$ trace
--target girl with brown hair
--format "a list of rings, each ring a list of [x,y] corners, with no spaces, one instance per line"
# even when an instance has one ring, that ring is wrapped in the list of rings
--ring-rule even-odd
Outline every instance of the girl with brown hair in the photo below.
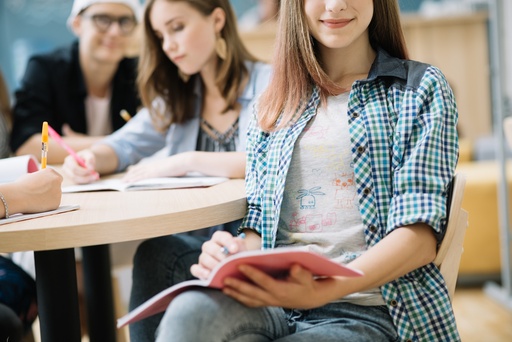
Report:
[[[273,79],[259,101],[249,129],[246,178],[247,212],[239,230],[246,238],[237,238],[226,232],[216,232],[210,241],[203,244],[202,253],[190,271],[198,278],[207,278],[213,268],[226,257],[225,248],[232,254],[246,250],[292,247],[310,250],[362,271],[362,277],[315,277],[306,269],[294,264],[286,277],[275,279],[247,264],[238,268],[250,281],[226,278],[224,290],[194,289],[181,293],[169,305],[159,327],[159,341],[460,341],[447,289],[440,271],[433,263],[437,247],[446,229],[448,193],[458,159],[457,111],[452,91],[442,73],[435,67],[408,59],[400,24],[397,0],[288,0],[281,2]]]
[[[78,153],[86,162],[88,168],[81,168],[72,157],[66,158],[63,169],[76,183],[87,183],[97,179],[97,173],[105,174],[127,170],[124,179],[128,182],[146,178],[185,175],[190,172],[198,172],[205,175],[243,178],[245,174],[245,155],[246,133],[253,99],[267,87],[271,71],[270,66],[257,61],[247,52],[238,35],[235,16],[228,0],[148,0],[145,5],[143,29],[144,37],[139,63],[138,85],[141,98],[145,108],[138,112],[124,127],[91,148]],[[178,282],[192,278],[189,269],[200,253],[201,244],[216,230],[236,231],[239,223],[228,223],[201,231],[146,240],[138,248],[134,258],[132,290],[130,300],[130,308],[136,307],[156,293]],[[156,316],[129,327],[131,339],[135,341],[152,341],[161,316]]]

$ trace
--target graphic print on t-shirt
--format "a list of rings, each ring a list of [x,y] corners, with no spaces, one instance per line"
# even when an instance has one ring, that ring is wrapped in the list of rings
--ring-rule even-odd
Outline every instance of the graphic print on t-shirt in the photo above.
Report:
[[[335,208],[344,209],[348,209],[357,208],[356,197],[356,188],[354,180],[354,172],[348,173],[341,172],[335,175],[333,182],[334,187],[335,185]]]
[[[315,209],[316,207],[316,196],[322,195],[326,194],[318,190],[322,189],[319,185],[308,190],[306,189],[302,189],[298,190],[299,195],[295,198],[299,200],[300,200],[300,209]]]

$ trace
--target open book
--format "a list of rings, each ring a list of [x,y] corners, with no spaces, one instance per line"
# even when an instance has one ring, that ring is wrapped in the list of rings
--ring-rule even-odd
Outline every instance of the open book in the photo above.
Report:
[[[131,183],[127,183],[120,179],[112,179],[102,180],[88,184],[64,186],[62,189],[63,193],[107,190],[124,191],[147,190],[167,189],[211,186],[228,180],[229,179],[224,177],[188,176],[183,177],[174,177],[152,178],[146,179]]]
[[[64,205],[57,208],[58,209],[43,212],[28,214],[23,214],[19,213],[10,215],[8,219],[2,218],[0,220],[0,225],[21,221],[47,216],[58,214],[79,209],[81,207],[78,205]]]
[[[31,155],[22,155],[22,156],[0,159],[0,183],[6,183],[14,181],[21,176],[25,174],[34,172],[39,170],[39,164],[35,156]]]
[[[179,283],[162,291],[116,321],[118,329],[127,324],[133,323],[150,316],[165,311],[171,301],[180,293],[194,287],[206,287],[218,289],[223,288],[223,282],[226,277],[234,277],[240,279],[246,279],[238,269],[238,265],[247,264],[259,268],[275,278],[286,276],[290,268],[294,264],[298,264],[307,269],[315,275],[319,277],[326,276],[348,276],[353,277],[363,275],[360,271],[351,268],[332,261],[329,259],[318,254],[301,249],[286,247],[267,250],[256,250],[241,252],[233,255],[225,259],[214,268],[210,274],[209,278],[205,280],[192,280]]]

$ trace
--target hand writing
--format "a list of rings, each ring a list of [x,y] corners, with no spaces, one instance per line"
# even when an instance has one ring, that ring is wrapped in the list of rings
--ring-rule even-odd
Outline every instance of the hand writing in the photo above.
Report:
[[[69,155],[65,158],[63,163],[62,170],[68,178],[69,177],[74,183],[81,184],[85,184],[90,183],[99,179],[99,175],[95,168],[96,160],[94,154],[89,150],[83,150],[77,153],[83,160],[87,168],[81,167],[73,156]]]
[[[212,239],[202,244],[202,252],[199,258],[198,264],[191,265],[191,273],[196,277],[202,279],[206,279],[209,275],[212,269],[221,261],[226,258],[231,254],[235,254],[241,251],[247,250],[244,240],[240,238],[232,236],[231,234],[225,231],[218,231],[213,234]]]

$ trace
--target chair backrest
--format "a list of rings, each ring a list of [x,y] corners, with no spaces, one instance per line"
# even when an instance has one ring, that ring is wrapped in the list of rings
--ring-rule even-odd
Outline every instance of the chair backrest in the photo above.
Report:
[[[461,208],[466,180],[464,174],[457,173],[452,182],[446,233],[440,246],[434,262],[439,268],[445,280],[449,293],[451,299],[453,299],[457,280],[459,267],[462,254],[464,237],[468,226],[468,212]]]

